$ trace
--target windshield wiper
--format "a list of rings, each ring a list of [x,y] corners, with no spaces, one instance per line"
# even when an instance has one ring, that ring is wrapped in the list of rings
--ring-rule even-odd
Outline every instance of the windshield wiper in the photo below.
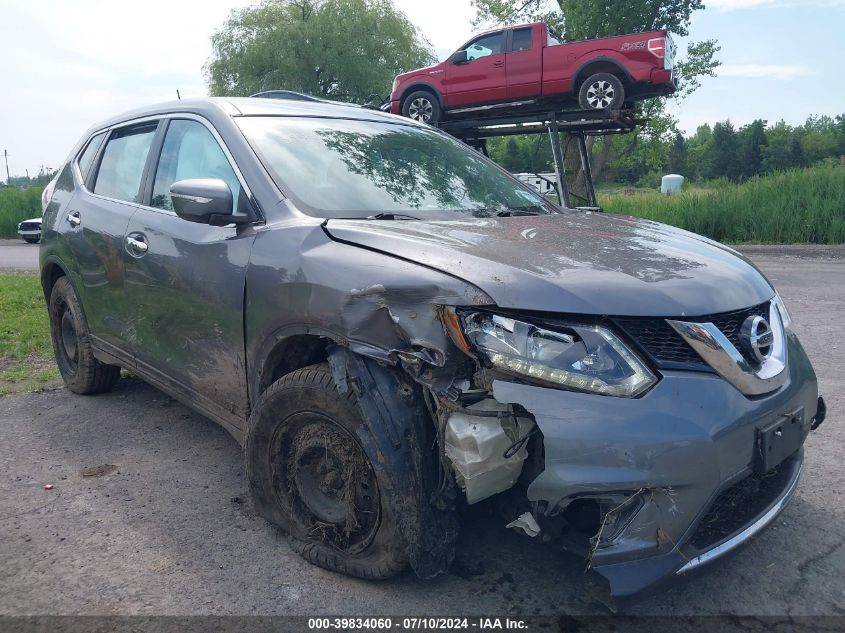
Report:
[[[384,212],[365,217],[366,219],[373,220],[419,220],[422,219],[411,215],[400,213]]]
[[[508,210],[503,210],[496,213],[496,217],[528,216],[543,215],[536,211],[530,211],[523,209],[510,209]]]

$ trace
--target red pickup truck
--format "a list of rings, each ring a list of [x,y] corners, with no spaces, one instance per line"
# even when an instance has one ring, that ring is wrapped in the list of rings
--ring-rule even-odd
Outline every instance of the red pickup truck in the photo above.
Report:
[[[493,108],[533,104],[545,107],[562,105],[576,97],[582,109],[618,109],[633,101],[653,96],[671,94],[676,88],[673,66],[673,43],[667,31],[634,34],[561,44],[549,34],[548,27],[543,22],[496,29],[474,37],[444,62],[396,76],[391,93],[391,111],[434,125],[447,115]]]

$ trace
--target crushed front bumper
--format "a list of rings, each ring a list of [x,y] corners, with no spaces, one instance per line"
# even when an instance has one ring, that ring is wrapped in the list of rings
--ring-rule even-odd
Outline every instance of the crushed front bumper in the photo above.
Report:
[[[583,394],[495,380],[493,394],[499,402],[519,404],[532,413],[543,436],[545,468],[530,484],[527,494],[549,517],[561,512],[574,500],[583,498],[636,499],[612,530],[597,533],[587,553],[590,567],[608,580],[613,598],[628,597],[684,575],[736,549],[768,525],[784,507],[796,489],[803,459],[802,445],[816,414],[818,403],[816,376],[796,337],[788,335],[788,381],[773,394],[750,400],[717,375],[701,372],[665,372],[660,382],[640,399],[626,399]],[[779,476],[777,486],[768,485],[765,503],[754,507],[753,516],[725,506],[721,511],[735,520],[702,535],[709,513],[735,486],[752,483],[759,460],[760,436],[781,419],[800,425],[783,460],[766,466]]]

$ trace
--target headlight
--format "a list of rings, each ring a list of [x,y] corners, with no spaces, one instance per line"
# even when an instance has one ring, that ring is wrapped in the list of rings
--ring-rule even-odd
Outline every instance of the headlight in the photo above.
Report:
[[[462,313],[463,333],[471,347],[493,366],[505,372],[572,389],[612,396],[633,397],[643,392],[656,382],[656,377],[640,359],[609,329],[594,325],[564,324],[554,331],[504,316],[481,312]]]
[[[792,322],[791,318],[782,299],[777,291],[772,301],[779,313],[784,330],[791,330]]]

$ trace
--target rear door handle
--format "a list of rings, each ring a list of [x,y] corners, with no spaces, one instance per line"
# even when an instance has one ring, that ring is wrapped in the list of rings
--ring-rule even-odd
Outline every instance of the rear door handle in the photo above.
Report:
[[[148,250],[148,244],[143,234],[138,233],[134,233],[126,236],[126,248],[130,255],[137,257],[143,256]]]
[[[66,218],[67,222],[69,222],[72,227],[78,227],[81,223],[81,219],[79,211],[73,211],[68,214]]]

